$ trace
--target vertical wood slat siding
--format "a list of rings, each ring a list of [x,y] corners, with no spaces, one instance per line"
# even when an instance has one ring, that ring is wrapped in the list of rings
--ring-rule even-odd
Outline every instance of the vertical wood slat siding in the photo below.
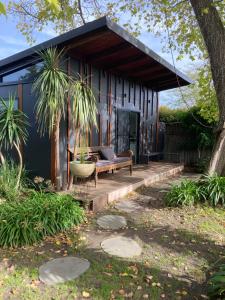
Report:
[[[143,86],[139,85],[139,110],[141,110],[141,106],[142,94],[142,87]]]
[[[122,96],[121,94],[122,100],[122,106],[123,108],[125,103],[124,94],[124,79],[122,79]]]
[[[158,92],[156,95],[156,151],[158,150],[159,138],[159,103]]]
[[[80,69],[84,73],[88,70],[89,84],[95,89],[96,98],[99,104],[98,105],[99,109],[97,119],[98,117],[98,130],[96,133],[92,127],[92,129],[88,136],[88,140],[90,147],[94,144],[103,145],[110,145],[112,141],[116,138],[116,109],[122,109],[138,112],[140,115],[140,129],[139,133],[140,137],[139,145],[140,143],[139,155],[151,145],[156,144],[156,134],[155,119],[156,95],[148,88],[139,83],[127,80],[117,75],[113,75],[95,67],[94,78],[91,77],[92,67],[89,65],[81,67],[82,62],[80,65]],[[152,143],[151,143],[150,138],[151,136]],[[113,108],[115,105],[115,111]]]
[[[94,126],[92,125],[90,129],[89,136],[89,145],[90,147],[93,146],[93,130]],[[92,82],[93,78],[92,80],[93,73],[92,75],[92,65],[89,65],[89,85],[91,89],[93,85]]]
[[[70,163],[69,165],[70,159],[70,153],[68,149],[69,149],[70,145],[70,136],[71,120],[70,121],[71,115],[70,98],[68,95],[67,100],[67,180],[69,183],[70,171]],[[71,73],[71,60],[69,56],[67,66],[67,73],[70,77]]]
[[[99,135],[99,145],[102,146],[102,123],[101,116],[99,113],[98,117],[98,121]]]
[[[146,114],[145,119],[148,120],[148,116],[149,104],[149,90],[147,87],[146,94]]]
[[[152,95],[151,104],[151,117],[153,115],[154,105],[154,91],[152,91]]]
[[[17,89],[18,89],[17,94],[18,92],[18,109],[21,111],[23,111],[23,87],[22,83],[19,83]],[[24,146],[21,142],[20,149],[21,152],[23,158],[24,155]]]
[[[99,99],[98,100],[100,104],[101,101],[101,78],[102,74],[101,76],[101,70],[99,70],[98,73],[99,77],[99,81],[98,88]]]
[[[108,120],[107,131],[107,135],[108,139],[107,141],[107,145],[110,146],[111,140],[111,123],[112,107],[112,77],[109,73],[108,80],[108,97],[109,105],[108,114],[110,119]]]

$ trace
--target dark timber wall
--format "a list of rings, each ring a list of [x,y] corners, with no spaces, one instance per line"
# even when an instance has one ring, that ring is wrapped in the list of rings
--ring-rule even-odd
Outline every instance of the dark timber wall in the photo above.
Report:
[[[113,147],[117,152],[117,113],[118,109],[135,112],[139,114],[139,155],[148,150],[155,151],[157,147],[158,99],[158,93],[153,91],[140,83],[132,81],[114,74],[111,74],[81,61],[69,58],[67,68],[68,74],[74,74],[79,73],[83,76],[87,76],[89,84],[91,85],[95,95],[98,107],[98,124],[99,130],[93,128],[91,132],[87,137],[87,145],[91,146],[102,145],[108,145]],[[49,178],[54,164],[50,162],[54,157],[51,147],[51,142],[48,137],[40,138],[37,132],[37,127],[35,121],[35,109],[36,99],[31,90],[32,82],[24,82],[22,83],[14,83],[10,84],[4,83],[0,83],[0,96],[7,98],[9,93],[13,93],[18,99],[18,107],[28,115],[31,126],[29,128],[29,138],[27,144],[23,150],[26,167],[35,175],[40,175]],[[69,156],[67,150],[69,145],[73,147],[73,133],[70,114],[68,112],[68,118],[61,122],[60,143],[60,164],[63,177],[68,176]]]

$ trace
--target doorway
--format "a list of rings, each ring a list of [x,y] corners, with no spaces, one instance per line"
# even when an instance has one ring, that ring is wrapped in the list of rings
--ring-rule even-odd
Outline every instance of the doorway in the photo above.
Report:
[[[138,163],[139,161],[139,126],[140,118],[139,113],[131,111],[121,110],[123,109],[118,109],[117,112],[117,125],[116,123],[117,133],[116,137],[117,145],[117,151],[118,153],[129,150],[132,150],[134,155],[133,157],[134,163]]]

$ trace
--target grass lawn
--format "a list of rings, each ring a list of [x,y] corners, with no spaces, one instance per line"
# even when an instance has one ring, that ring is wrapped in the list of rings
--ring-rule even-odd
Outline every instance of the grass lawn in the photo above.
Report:
[[[225,211],[221,209],[214,209],[206,207],[182,208],[165,208],[162,201],[164,193],[172,182],[180,179],[174,178],[165,182],[156,184],[152,187],[141,189],[126,198],[127,201],[137,201],[142,208],[131,213],[119,212],[119,214],[125,216],[128,222],[127,229],[115,231],[100,230],[96,224],[96,218],[100,215],[118,213],[116,209],[112,207],[98,215],[89,214],[88,223],[78,228],[47,239],[39,245],[20,249],[0,249],[0,299],[41,299],[153,299],[207,299],[205,285],[207,278],[216,267],[218,263],[225,263]],[[38,266],[52,258],[74,255],[88,259],[91,264],[90,269],[79,278],[70,282],[52,287],[45,285],[38,280]],[[132,259],[122,259],[109,256],[101,250],[100,243],[104,238],[118,234],[135,239],[143,248],[142,256]]]

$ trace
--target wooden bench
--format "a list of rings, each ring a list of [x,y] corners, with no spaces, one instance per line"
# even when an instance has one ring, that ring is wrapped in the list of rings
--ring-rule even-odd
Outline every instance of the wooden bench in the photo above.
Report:
[[[79,148],[77,149],[77,153],[78,159],[80,154],[80,153],[85,151],[87,154],[88,160],[90,160],[96,163],[95,172],[94,171],[95,179],[95,186],[97,186],[98,176],[99,173],[110,171],[114,172],[114,170],[120,169],[125,167],[129,167],[130,175],[132,175],[132,171],[133,163],[132,158],[133,152],[130,150],[117,154],[115,158],[111,161],[103,159],[101,154],[101,150],[105,148],[109,148],[111,147],[103,146],[97,146],[93,147]],[[73,150],[69,148],[70,156],[70,161],[74,160]],[[70,181],[70,185],[71,185],[73,180],[73,176],[69,175],[72,177]]]

